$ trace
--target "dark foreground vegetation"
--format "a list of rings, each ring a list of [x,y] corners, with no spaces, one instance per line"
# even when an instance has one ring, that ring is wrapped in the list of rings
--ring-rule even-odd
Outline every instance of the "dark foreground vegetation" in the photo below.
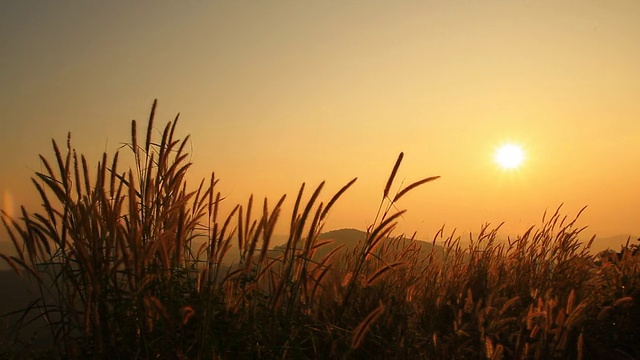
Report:
[[[176,120],[167,124],[159,140],[153,138],[155,102],[144,139],[138,139],[136,122],[132,122],[132,140],[124,147],[130,159],[104,155],[94,168],[72,148],[70,139],[62,150],[54,141],[54,161],[41,157],[45,172],[36,174],[33,182],[43,207],[34,213],[22,208],[22,215],[14,219],[3,213],[2,220],[16,248],[17,256],[2,256],[32,289],[32,300],[6,326],[0,345],[2,358],[205,359],[307,358],[355,359],[640,359],[640,261],[632,252],[592,255],[579,239],[582,229],[558,212],[507,244],[496,242],[496,229],[486,227],[463,249],[454,236],[436,235],[446,246],[425,253],[417,242],[393,235],[394,226],[404,210],[396,210],[396,202],[414,188],[438,178],[430,176],[392,193],[393,183],[402,160],[401,153],[384,188],[378,217],[353,249],[343,250],[320,236],[328,212],[355,180],[348,183],[326,202],[322,201],[323,184],[312,190],[300,187],[291,219],[280,218],[284,196],[273,203],[266,201],[235,205],[225,203],[214,176],[191,189],[184,180],[190,165],[185,148],[189,140],[175,138]],[[276,221],[291,223],[287,245],[271,251],[270,241]],[[241,259],[230,267],[225,257],[231,247],[238,247]],[[42,323],[36,339],[25,332]],[[123,169],[121,163],[133,164]]]

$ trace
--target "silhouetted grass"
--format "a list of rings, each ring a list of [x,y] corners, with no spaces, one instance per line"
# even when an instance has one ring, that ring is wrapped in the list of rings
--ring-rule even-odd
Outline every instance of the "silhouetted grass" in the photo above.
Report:
[[[290,221],[288,240],[279,252],[270,251],[270,241],[284,201],[255,203],[252,195],[247,202],[222,209],[223,201],[213,174],[192,190],[184,181],[190,165],[185,149],[188,139],[175,138],[177,119],[165,125],[160,140],[152,138],[156,105],[154,101],[143,142],[139,142],[136,121],[132,122],[131,142],[124,147],[132,165],[122,170],[120,155],[104,155],[93,171],[84,156],[77,154],[68,138],[64,151],[53,141],[54,162],[40,156],[45,170],[32,180],[43,206],[32,214],[22,207],[18,220],[3,213],[2,219],[17,251],[17,256],[1,255],[14,270],[32,283],[36,300],[26,306],[11,329],[14,336],[3,340],[5,358],[192,358],[237,359],[249,358],[426,359],[587,359],[640,357],[639,257],[628,250],[620,256],[589,254],[589,245],[578,241],[582,228],[557,212],[505,245],[496,241],[497,228],[484,227],[464,249],[453,234],[446,238],[441,230],[434,240],[445,240],[444,254],[434,248],[426,257],[415,241],[392,234],[404,210],[395,210],[399,199],[415,188],[438,178],[430,176],[390,193],[404,155],[399,156],[385,185],[378,214],[357,247],[348,251],[321,251],[331,241],[318,239],[330,210],[357,179],[350,181],[325,203],[322,199],[323,182],[308,195],[305,184],[299,189]],[[42,320],[50,341],[37,350],[19,335],[33,319]],[[230,248],[236,246],[241,254],[239,262],[231,266],[224,264]]]

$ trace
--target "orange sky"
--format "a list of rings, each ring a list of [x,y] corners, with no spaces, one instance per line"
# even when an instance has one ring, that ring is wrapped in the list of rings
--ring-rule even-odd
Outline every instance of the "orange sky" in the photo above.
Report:
[[[580,223],[599,235],[639,234],[640,226],[640,1],[253,1],[59,1],[11,0],[0,3],[0,155],[0,203],[7,211],[22,203],[35,206],[29,176],[39,168],[38,153],[51,155],[50,138],[64,142],[66,132],[71,130],[75,146],[96,162],[104,149],[112,152],[127,140],[131,118],[144,122],[154,98],[159,98],[158,123],[164,124],[181,111],[180,133],[193,135],[193,183],[213,170],[221,179],[221,189],[231,202],[247,200],[250,193],[276,201],[280,194],[288,192],[290,205],[302,181],[314,186],[327,179],[325,200],[353,177],[360,178],[334,210],[327,228],[366,227],[373,219],[388,175],[400,150],[406,156],[397,178],[408,183],[433,174],[443,176],[405,197],[399,206],[409,209],[399,228],[427,239],[443,224],[462,232],[477,231],[482,223],[505,223],[505,233],[513,233],[540,222],[543,212],[564,203],[564,212],[570,215],[589,205]],[[491,159],[497,146],[506,141],[521,143],[528,157],[520,171],[504,174]]]

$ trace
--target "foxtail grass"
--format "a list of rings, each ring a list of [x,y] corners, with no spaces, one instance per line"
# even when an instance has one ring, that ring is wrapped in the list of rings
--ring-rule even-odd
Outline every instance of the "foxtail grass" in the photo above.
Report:
[[[143,138],[138,138],[138,123],[131,122],[131,139],[112,156],[105,154],[95,164],[73,148],[70,134],[63,148],[54,140],[52,161],[41,155],[43,169],[31,180],[43,206],[32,213],[23,207],[16,219],[3,212],[2,221],[17,254],[0,256],[31,285],[33,297],[20,312],[8,340],[2,340],[3,357],[233,359],[253,358],[401,359],[595,359],[614,354],[620,358],[640,358],[639,256],[635,244],[628,245],[619,253],[592,254],[589,250],[593,238],[583,241],[577,216],[570,218],[557,211],[543,217],[542,223],[505,242],[499,239],[500,226],[483,225],[478,235],[469,235],[468,247],[462,245],[462,236],[439,229],[430,244],[395,232],[405,213],[398,202],[412,191],[439,178],[431,175],[404,186],[395,186],[405,154],[400,153],[386,182],[374,220],[354,247],[337,246],[323,234],[328,215],[357,181],[355,177],[325,200],[325,182],[311,189],[302,183],[294,200],[291,218],[282,220],[285,195],[274,203],[249,196],[244,204],[229,204],[221,193],[215,173],[192,186],[187,181],[190,168],[189,137],[177,138],[178,115],[158,131],[154,100]],[[28,325],[39,321],[49,335],[40,354],[23,340]],[[278,221],[288,221],[288,238],[284,245],[274,249],[272,239]],[[238,260],[230,257],[232,247],[240,254]]]

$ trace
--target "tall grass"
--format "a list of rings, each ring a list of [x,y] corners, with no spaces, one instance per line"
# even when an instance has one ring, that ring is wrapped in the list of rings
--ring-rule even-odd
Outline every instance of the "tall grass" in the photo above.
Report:
[[[620,257],[590,255],[590,244],[579,241],[583,228],[557,211],[541,223],[506,243],[497,242],[497,228],[486,226],[463,248],[458,237],[439,231],[435,238],[446,245],[424,255],[418,242],[393,233],[404,210],[396,210],[402,196],[439,177],[428,177],[392,192],[404,155],[400,154],[385,185],[375,221],[353,251],[335,248],[318,257],[319,249],[330,246],[331,240],[319,240],[327,215],[356,179],[341,187],[326,203],[322,200],[323,182],[309,193],[304,183],[298,191],[289,223],[289,237],[281,252],[270,251],[272,234],[281,214],[285,195],[274,204],[266,200],[226,206],[214,174],[191,189],[185,179],[191,164],[185,150],[189,140],[176,138],[177,117],[166,124],[159,139],[153,138],[156,106],[154,102],[143,139],[139,139],[137,122],[131,123],[131,141],[123,148],[133,165],[122,170],[120,154],[104,155],[92,171],[85,156],[77,154],[68,137],[64,151],[53,141],[54,162],[40,156],[45,171],[34,175],[33,184],[42,202],[41,210],[31,213],[22,208],[19,220],[2,213],[2,220],[17,251],[17,256],[0,255],[33,286],[35,300],[27,305],[15,327],[15,338],[5,346],[4,357],[110,358],[314,358],[519,359],[640,357],[638,289],[639,259],[629,251]],[[51,342],[38,354],[19,340],[21,326],[35,319],[43,320]],[[239,250],[240,260],[230,266],[227,254],[233,246]]]

